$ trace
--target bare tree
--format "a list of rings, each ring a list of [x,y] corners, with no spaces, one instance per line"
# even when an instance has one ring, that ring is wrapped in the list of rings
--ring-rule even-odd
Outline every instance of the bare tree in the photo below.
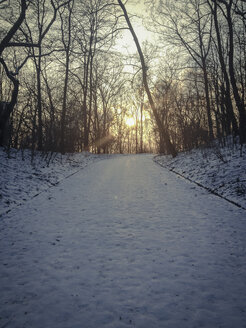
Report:
[[[72,16],[74,4],[74,0],[73,0],[67,4],[67,8],[68,12],[66,19],[68,21],[65,21],[64,16],[61,12],[60,14],[61,22],[62,42],[64,47],[65,55],[65,75],[64,82],[63,99],[62,104],[61,125],[61,136],[60,149],[61,153],[65,153],[65,143],[66,127],[66,123],[67,101],[67,97],[68,83],[69,71],[70,59],[71,49],[72,39],[71,35],[72,31]]]
[[[5,71],[7,77],[13,85],[13,89],[10,102],[2,101],[1,104],[0,143],[3,144],[3,138],[6,124],[16,104],[19,90],[19,81],[17,77],[19,72],[30,57],[34,58],[36,66],[38,87],[37,86],[38,94],[37,98],[38,100],[38,117],[39,121],[38,128],[38,143],[39,149],[42,149],[43,138],[42,133],[41,85],[41,73],[42,41],[56,19],[57,11],[61,6],[63,6],[71,0],[57,4],[54,0],[50,0],[49,4],[53,9],[53,15],[51,15],[50,19],[47,23],[45,16],[46,11],[45,6],[45,0],[37,3],[37,12],[38,20],[37,24],[38,28],[38,33],[37,42],[35,42],[28,21],[27,23],[27,13],[29,14],[34,5],[32,1],[25,0],[21,0],[20,5],[20,13],[18,17],[4,36],[0,44],[0,62]],[[9,69],[5,59],[3,57],[4,50],[9,48],[20,49],[20,52],[24,53],[25,57],[19,65],[15,65],[15,72],[13,72]],[[22,51],[23,47],[25,49],[30,49],[27,53]],[[23,25],[24,20],[27,31]],[[31,20],[29,15],[28,20]],[[36,54],[35,49],[38,49]]]
[[[4,145],[6,141],[5,139],[6,131],[6,127],[7,123],[16,103],[19,89],[19,82],[16,76],[18,74],[18,70],[14,73],[10,71],[5,61],[2,56],[3,53],[6,48],[16,46],[25,46],[25,44],[15,43],[11,43],[11,40],[14,36],[20,27],[25,18],[27,7],[27,0],[21,0],[21,4],[19,17],[16,20],[10,29],[3,38],[0,44],[0,62],[6,74],[7,78],[11,81],[13,85],[13,89],[10,102],[1,101],[0,104],[0,145]],[[1,4],[5,2],[3,1]]]
[[[212,20],[210,15],[203,3],[199,0],[177,1],[172,3],[167,1],[160,0],[157,9],[158,14],[155,17],[155,22],[159,33],[164,40],[176,46],[182,46],[195,65],[201,69],[203,76],[204,94],[205,92],[207,118],[209,134],[211,140],[214,138],[209,89],[208,64],[208,57],[210,49],[212,37],[211,31],[212,29]]]
[[[126,22],[131,33],[137,48],[137,49],[140,59],[142,69],[143,77],[143,82],[153,114],[158,128],[160,140],[160,153],[164,153],[166,151],[171,154],[174,158],[177,154],[176,150],[170,139],[170,137],[168,131],[163,126],[159,116],[151,93],[149,87],[148,83],[147,68],[145,62],[144,56],[139,42],[136,34],[131,23],[127,12],[125,6],[122,2],[121,0],[117,0],[123,12]]]
[[[234,61],[234,34],[235,36],[232,14],[233,16],[233,11],[237,10],[232,6],[236,6],[235,5],[233,0],[226,1],[224,0],[218,0],[221,9],[226,19],[227,24],[228,28],[229,40],[229,50],[228,54],[229,60],[229,70],[230,80],[232,88],[235,101],[239,114],[239,121],[240,123],[239,130],[241,144],[246,142],[246,116],[244,100],[241,96],[239,90],[237,82]],[[215,2],[217,1],[212,1]]]
[[[50,0],[48,4],[47,0],[43,0],[36,3],[32,6],[34,18],[37,20],[30,27],[30,23],[26,20],[26,27],[28,32],[26,34],[29,39],[34,43],[33,40],[37,38],[38,50],[36,54],[34,47],[32,47],[32,57],[34,61],[36,71],[37,81],[37,102],[38,124],[37,136],[38,142],[38,149],[43,151],[43,124],[42,101],[42,63],[42,58],[46,55],[43,51],[43,41],[45,37],[49,31],[56,20],[59,9],[69,4],[71,0],[61,2],[63,3],[56,4],[54,0]],[[49,48],[49,52],[53,52]]]
[[[238,135],[238,127],[236,119],[234,114],[232,101],[231,98],[231,90],[229,77],[227,71],[225,59],[223,54],[223,50],[221,38],[221,34],[219,25],[218,16],[218,5],[217,1],[211,1],[215,3],[211,4],[210,0],[207,0],[213,16],[215,29],[217,38],[216,43],[221,69],[225,82],[225,88],[224,92],[225,96],[225,104],[228,115],[228,117],[232,125],[233,129],[235,135]]]

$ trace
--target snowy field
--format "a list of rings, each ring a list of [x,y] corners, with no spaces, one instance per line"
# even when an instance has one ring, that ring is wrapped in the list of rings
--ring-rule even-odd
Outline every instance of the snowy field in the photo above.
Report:
[[[118,156],[92,163],[75,174],[65,179],[4,215],[0,218],[0,327],[13,328],[125,328],[129,327],[142,328],[246,328],[246,212],[230,203],[187,181],[155,163],[149,155],[130,156]],[[60,176],[70,175],[70,170]],[[21,187],[28,186],[29,179]]]
[[[181,153],[174,159],[169,156],[159,156],[155,157],[155,161],[165,167],[205,187],[219,195],[240,205],[246,209],[246,148],[244,147],[240,157],[240,146],[231,146],[222,148],[217,147],[193,150],[189,152]]]
[[[8,154],[0,146],[0,215],[13,208],[36,196],[41,192],[55,185],[67,177],[88,165],[90,163],[103,157],[101,157],[87,153],[71,154],[62,155],[56,153],[44,155],[38,152],[34,156],[33,161],[31,161],[31,153],[28,149],[23,152],[12,149]]]

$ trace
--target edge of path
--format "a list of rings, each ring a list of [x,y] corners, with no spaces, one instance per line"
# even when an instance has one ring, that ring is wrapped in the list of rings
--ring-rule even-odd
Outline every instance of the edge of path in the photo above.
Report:
[[[5,215],[10,213],[13,210],[24,205],[25,204],[38,196],[43,193],[56,186],[62,182],[63,181],[67,179],[81,171],[90,165],[96,162],[103,160],[108,159],[108,156],[97,156],[93,158],[91,159],[93,160],[86,162],[81,162],[81,164],[82,166],[72,172],[69,172],[69,174],[64,176],[54,183],[50,181],[48,186],[47,186],[40,190],[36,193],[27,199],[20,202],[21,203],[16,204],[0,213],[0,218],[1,218]]]
[[[246,207],[245,207],[238,203],[232,200],[231,200],[224,196],[218,193],[214,190],[200,183],[185,176],[178,172],[174,169],[173,168],[171,169],[167,166],[163,164],[156,160],[156,158],[160,155],[156,155],[154,156],[153,157],[153,161],[158,165],[164,168],[182,178],[208,191],[209,193],[214,195],[220,198],[225,200],[230,203],[244,210],[246,210]]]

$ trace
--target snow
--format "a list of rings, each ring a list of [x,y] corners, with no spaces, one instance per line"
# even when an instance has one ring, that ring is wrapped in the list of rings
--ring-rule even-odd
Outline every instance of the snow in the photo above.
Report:
[[[179,153],[176,158],[172,158],[169,156],[156,156],[155,161],[161,165],[182,176],[207,188],[211,191],[241,206],[246,209],[246,150],[244,146],[241,157],[240,155],[240,145],[228,146],[220,149],[216,144],[213,148],[193,149],[192,151],[188,152]]]
[[[56,153],[52,153],[43,154],[37,151],[31,162],[31,150],[18,151],[12,148],[7,154],[0,146],[0,216],[15,207],[22,204],[29,199],[36,196],[50,187],[59,183],[60,181],[88,165],[91,162],[99,159],[99,157],[86,152],[74,154],[67,154],[63,155]]]
[[[83,169],[22,204],[0,218],[0,327],[16,328],[24,327],[95,328],[99,327],[174,328],[191,328],[195,327],[218,328],[246,327],[246,238],[245,211],[197,186],[154,163],[150,154],[129,156],[114,156],[102,161],[93,161]]]

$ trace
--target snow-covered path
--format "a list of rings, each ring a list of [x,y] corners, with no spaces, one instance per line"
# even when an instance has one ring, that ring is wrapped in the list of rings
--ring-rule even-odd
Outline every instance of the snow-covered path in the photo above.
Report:
[[[73,176],[11,212],[0,223],[0,328],[96,328],[107,327],[114,328],[127,327],[150,328],[189,328],[196,327],[219,328],[246,327],[246,216],[244,211],[180,178],[153,163],[151,156],[140,155],[136,156],[118,156],[92,164]]]

